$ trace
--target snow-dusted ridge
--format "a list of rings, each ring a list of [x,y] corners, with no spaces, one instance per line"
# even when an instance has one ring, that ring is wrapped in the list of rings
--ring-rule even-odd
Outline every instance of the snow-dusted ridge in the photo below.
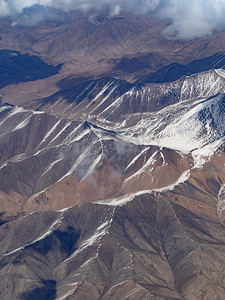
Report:
[[[206,145],[222,138],[225,133],[225,94],[220,94],[208,99],[197,100],[191,103],[189,102],[181,102],[175,105],[170,106],[158,112],[145,115],[138,123],[130,128],[125,129],[121,136],[126,140],[131,140],[134,144],[155,145],[172,149],[177,150],[183,153],[188,153],[195,149],[199,149]]]
[[[120,123],[116,121],[114,125],[107,123],[107,118],[100,120],[102,130],[104,128],[115,131],[115,125],[118,130],[116,131],[117,137],[138,145],[155,145],[170,148],[184,153],[188,153],[193,150],[204,146],[220,138],[224,135],[225,122],[224,121],[224,94],[219,94],[210,98],[204,97],[221,90],[224,85],[225,70],[213,70],[190,76],[187,78],[173,83],[158,85],[160,89],[168,89],[182,83],[182,87],[180,91],[180,99],[177,103],[169,105],[157,112],[150,113],[146,112],[142,114],[137,118],[137,122],[130,126],[123,119]],[[61,137],[64,133],[72,124],[71,119],[64,123],[64,126],[60,126],[61,122],[59,118],[56,123],[43,138],[39,145],[39,147],[46,143],[51,138],[52,147]],[[9,118],[15,114],[26,111],[31,114],[27,116],[11,130],[18,130],[27,125],[33,115],[37,113],[44,113],[30,110],[25,110],[24,108],[14,107],[7,117],[2,120],[3,124]],[[131,97],[130,102],[135,95],[143,94],[150,101],[152,86],[151,84],[138,90],[132,88],[125,93]],[[124,94],[112,103],[105,109],[110,111],[111,107],[115,110],[117,106],[117,102],[123,101]],[[104,138],[104,131],[101,132],[101,128],[97,129],[93,128],[89,128],[95,132],[99,131],[100,138]],[[197,94],[188,90],[191,87],[196,90],[205,88],[206,92],[196,92]],[[73,133],[79,130],[75,129],[66,137],[72,139]],[[212,88],[212,85],[216,87],[218,80],[222,80],[219,88]],[[197,79],[199,86],[194,87],[194,83]],[[110,83],[99,92],[99,94],[104,93],[104,90]],[[113,91],[117,88],[117,84],[111,87]],[[95,120],[98,125],[99,114]],[[7,109],[9,106],[3,106],[2,109]],[[104,113],[101,111],[100,116]],[[203,85],[207,83],[207,87]],[[105,120],[105,124],[101,123]],[[129,120],[129,113],[127,117]]]
[[[89,177],[97,174],[105,160],[109,159],[111,164],[116,164],[111,158],[116,150],[115,160],[120,173],[121,179],[127,186],[132,185],[132,180],[137,179],[145,172],[150,172],[156,168],[161,168],[159,164],[160,158],[156,161],[156,154],[160,153],[161,159],[166,167],[167,157],[159,149],[155,149],[145,160],[142,156],[146,154],[152,145],[162,148],[169,148],[184,154],[192,154],[195,168],[200,168],[225,138],[225,94],[221,93],[207,98],[205,95],[217,91],[217,85],[219,79],[221,85],[218,90],[222,90],[222,84],[225,72],[221,70],[212,70],[204,75],[194,75],[176,82],[162,85],[157,87],[166,93],[173,85],[175,89],[180,89],[180,96],[179,101],[165,107],[158,111],[139,113],[135,114],[123,112],[128,120],[120,119],[107,123],[98,122],[98,118],[89,120],[86,114],[88,121],[78,121],[57,117],[52,115],[34,116],[43,113],[16,107],[3,106],[0,111],[2,133],[7,128],[9,134],[22,134],[24,129],[27,133],[31,130],[28,126],[34,126],[35,138],[31,141],[33,145],[28,144],[28,151],[24,148],[20,153],[16,153],[11,157],[2,161],[0,168],[1,172],[11,163],[21,163],[25,160],[34,157],[38,162],[43,158],[44,163],[39,170],[40,174],[37,181],[37,188],[32,196],[36,196],[40,191],[44,192],[51,184],[58,184],[66,177],[73,174],[78,182],[83,180],[88,182]],[[146,101],[150,101],[151,92],[155,87],[151,84],[143,87],[138,90],[134,88],[125,93],[128,98],[129,105],[132,105],[132,97],[147,96]],[[168,186],[161,187],[148,192],[163,192],[172,189],[189,178],[189,169],[182,174],[175,182]],[[124,100],[124,95],[120,95],[115,101],[107,106],[102,112],[114,113]],[[122,204],[128,201],[127,197],[112,200],[111,203]],[[193,91],[194,81],[197,78],[201,85],[198,92]],[[105,96],[104,91],[109,86],[105,86],[103,90],[99,90],[96,96]],[[110,84],[109,97],[118,87]],[[128,147],[122,147],[122,151],[116,151],[122,143]],[[45,126],[47,117],[51,117],[49,124]],[[48,181],[50,177],[54,177],[54,181]],[[207,86],[201,86],[208,80]],[[144,105],[145,99],[140,98]],[[125,154],[125,159],[120,158]],[[186,84],[191,81],[192,85]],[[128,148],[132,149],[126,153]],[[146,185],[143,189],[150,187]],[[213,82],[213,87],[209,85]],[[30,136],[26,139],[30,141]],[[102,102],[106,101],[103,97]],[[123,163],[122,167],[118,164]]]
[[[191,153],[193,158],[194,158],[194,168],[201,168],[210,158],[215,152],[222,143],[224,143],[225,137],[221,137],[223,138],[217,140],[202,147],[192,151]]]
[[[116,198],[103,200],[95,202],[97,204],[101,205],[118,206],[122,206],[131,201],[137,196],[143,195],[146,194],[151,194],[155,195],[156,193],[160,193],[172,190],[177,186],[185,182],[189,179],[190,174],[190,170],[185,170],[181,175],[173,184],[156,189],[148,190],[142,190],[138,192],[125,195]]]
[[[60,225],[63,219],[63,218],[62,214],[57,220],[53,222],[53,223],[45,233],[33,241],[18,248],[13,250],[12,251],[5,254],[4,255],[4,256],[8,256],[17,252],[23,250],[27,247],[36,243],[44,239],[57,229]]]

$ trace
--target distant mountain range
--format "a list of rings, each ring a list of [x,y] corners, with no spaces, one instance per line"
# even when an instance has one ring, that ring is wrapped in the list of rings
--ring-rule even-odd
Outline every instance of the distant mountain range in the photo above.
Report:
[[[143,83],[162,83],[175,81],[183,76],[187,76],[205,71],[207,71],[213,69],[224,69],[225,65],[225,55],[219,52],[207,58],[192,61],[186,65],[179,64],[177,63],[173,63],[169,65],[164,67],[153,74],[152,74],[143,80],[140,81]]]
[[[1,26],[0,77],[0,241],[0,299],[37,300],[112,300],[183,299],[187,300],[210,299],[223,299],[225,292],[225,238],[224,234],[225,208],[225,81],[223,35],[219,33],[201,40],[185,41],[166,40],[161,33],[162,24],[149,17],[138,18],[131,15],[113,18],[105,14],[92,18],[79,14],[67,24],[44,24],[34,28],[15,28]]]

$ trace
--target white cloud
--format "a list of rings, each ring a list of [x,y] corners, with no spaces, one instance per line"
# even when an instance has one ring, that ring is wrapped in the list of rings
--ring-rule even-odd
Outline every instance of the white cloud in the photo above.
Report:
[[[161,18],[166,18],[171,19],[172,23],[164,31],[167,35],[185,39],[188,38],[194,38],[204,36],[212,33],[216,29],[220,29],[225,28],[225,20],[224,16],[225,12],[225,0],[171,0],[167,1],[161,1],[162,5],[160,9],[159,14]]]
[[[54,12],[52,17],[57,17],[56,10],[67,12],[74,10],[78,10],[87,11],[91,9],[99,10],[103,8],[108,8],[112,15],[118,14],[122,11],[132,12],[136,14],[144,14],[149,12],[153,12],[160,18],[171,20],[171,24],[163,32],[170,37],[187,38],[194,38],[203,36],[211,33],[216,29],[220,29],[225,28],[225,0],[119,0],[49,0],[0,0],[0,17],[11,16],[15,21],[19,18],[21,23],[24,17],[28,21],[28,17],[33,18],[31,24],[37,23],[52,16],[51,10]],[[39,12],[37,13],[34,8]]]

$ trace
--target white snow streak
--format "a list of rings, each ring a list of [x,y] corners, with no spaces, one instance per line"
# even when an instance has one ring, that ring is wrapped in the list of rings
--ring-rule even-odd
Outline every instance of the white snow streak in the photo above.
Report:
[[[54,124],[54,125],[44,137],[38,146],[38,147],[43,144],[46,140],[52,133],[57,127],[61,121],[62,120],[58,120],[57,123]]]
[[[186,170],[177,180],[177,181],[172,184],[171,185],[156,189],[155,189],[152,191],[159,192],[163,192],[167,191],[172,190],[178,185],[182,183],[183,183],[189,179],[190,175],[190,170]]]
[[[99,226],[96,230],[93,235],[92,235],[87,239],[81,243],[80,247],[68,258],[61,264],[63,264],[69,260],[77,256],[77,254],[81,252],[87,248],[95,244],[95,242],[99,241],[108,231],[108,227],[109,228],[112,221],[112,219],[111,219],[109,220],[108,220]]]
[[[59,298],[56,299],[59,300],[63,300],[67,299],[67,297],[71,296],[75,291],[78,284],[79,283],[74,283],[70,285],[73,286],[75,285],[75,288],[65,293],[64,295]]]
[[[225,183],[221,188],[218,195],[217,213],[220,214],[225,210]]]
[[[56,165],[60,160],[61,162],[62,158],[59,158],[59,159],[51,163],[47,169],[46,169],[44,173],[42,173],[40,177],[43,177],[48,171],[52,169],[54,165]]]
[[[63,218],[63,216],[62,216],[54,222],[49,228],[46,233],[45,233],[37,239],[31,242],[16,249],[8,253],[4,254],[4,256],[7,256],[17,252],[24,249],[29,246],[39,241],[44,239],[48,236],[59,227]]]
[[[105,295],[106,297],[110,292],[110,291],[116,287],[121,285],[128,281],[129,280],[125,280],[125,281],[118,283],[111,287]]]
[[[0,122],[0,126],[8,119],[12,117],[14,115],[22,112],[26,112],[24,111],[26,110],[20,107],[16,107],[14,108],[13,108],[9,114]]]
[[[181,184],[188,180],[190,176],[190,170],[186,170],[186,171],[182,173],[180,177],[172,184],[161,188],[149,190],[144,190],[134,193],[129,194],[119,197],[111,199],[106,199],[95,202],[95,203],[100,205],[117,206],[122,206],[131,201],[137,196],[143,195],[146,194],[151,194],[165,192],[173,189],[180,184]]]
[[[55,141],[67,128],[68,127],[70,126],[72,122],[68,122],[61,130],[51,141],[50,144],[54,143],[52,142]]]
[[[70,169],[63,177],[58,180],[58,182],[60,181],[66,177],[72,174],[80,163],[82,162],[82,160],[86,158],[86,156],[90,150],[90,148],[93,146],[91,145],[82,153],[81,154],[76,160],[72,167]]]
[[[31,119],[33,115],[32,113],[31,115],[30,115],[26,118],[13,129],[12,131],[15,131],[20,129],[24,127],[28,124]]]
[[[150,158],[148,160],[140,169],[125,180],[124,183],[128,181],[147,170],[149,171],[148,167],[151,165],[154,165],[155,159],[154,159],[158,152],[157,150],[156,152],[154,152]]]
[[[148,148],[146,148],[142,150],[138,155],[134,157],[130,163],[128,165],[125,170],[125,171],[131,167],[131,166],[135,164],[135,163],[139,158],[139,157],[143,156],[141,155],[143,154],[148,150],[150,149]]]
[[[118,85],[115,85],[111,90],[102,100],[90,113],[90,114],[96,110],[101,104],[102,106],[102,102],[103,104],[111,95],[118,87]]]
[[[103,87],[100,91],[90,102],[86,107],[86,110],[89,106],[93,105],[91,104],[93,103],[100,97],[101,97],[102,94],[108,89],[111,84],[112,83],[109,83]]]
[[[215,72],[220,76],[224,78],[225,78],[225,70],[221,69],[215,69]]]

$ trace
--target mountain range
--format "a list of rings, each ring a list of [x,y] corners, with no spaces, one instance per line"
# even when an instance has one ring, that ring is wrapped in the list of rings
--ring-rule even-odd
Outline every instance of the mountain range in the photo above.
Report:
[[[149,16],[121,15],[116,18],[104,13],[94,17],[76,13],[66,23],[60,24],[50,22],[34,27],[5,26],[9,20],[2,21],[0,28],[0,97],[0,292],[0,299],[51,300],[121,300],[224,299],[225,287],[225,196],[225,72],[224,37],[222,32],[196,40],[169,40],[161,33],[164,23]]]

